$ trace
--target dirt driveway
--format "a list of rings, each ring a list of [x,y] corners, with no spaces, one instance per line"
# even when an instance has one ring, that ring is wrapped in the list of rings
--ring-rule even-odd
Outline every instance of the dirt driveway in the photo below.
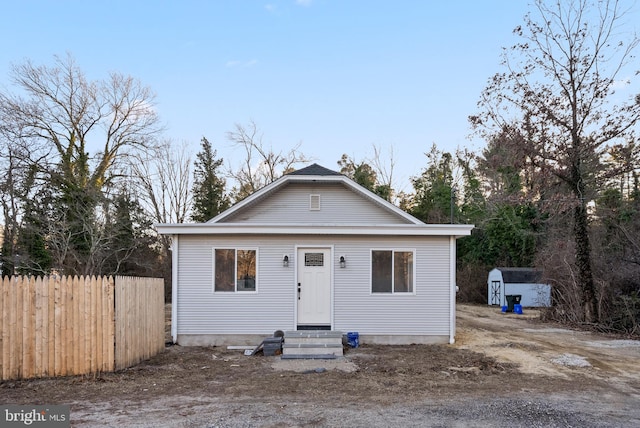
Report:
[[[525,315],[501,314],[497,308],[461,305],[458,309],[458,332],[456,345],[418,346],[365,346],[347,351],[345,358],[337,362],[315,361],[283,363],[278,357],[245,357],[241,352],[217,348],[171,346],[163,353],[135,367],[119,372],[95,376],[0,383],[0,402],[15,404],[71,404],[72,426],[104,426],[179,427],[330,426],[366,427],[409,426],[465,427],[472,426],[580,427],[599,426],[640,426],[640,342],[575,331],[537,322],[535,311],[525,311]]]

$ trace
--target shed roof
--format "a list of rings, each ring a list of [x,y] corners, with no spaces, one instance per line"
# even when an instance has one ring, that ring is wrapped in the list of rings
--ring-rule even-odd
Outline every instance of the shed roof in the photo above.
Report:
[[[496,269],[501,271],[504,283],[540,283],[542,278],[542,271],[532,268],[508,268],[500,267]]]

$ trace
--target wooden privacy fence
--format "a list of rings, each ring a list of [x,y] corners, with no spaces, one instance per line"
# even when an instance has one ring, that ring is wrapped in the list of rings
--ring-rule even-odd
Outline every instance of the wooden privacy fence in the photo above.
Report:
[[[164,349],[164,287],[162,278],[119,277],[80,277],[50,276],[46,277],[4,277],[0,284],[0,371],[2,380],[51,376],[77,375],[111,371],[133,365],[158,353]]]

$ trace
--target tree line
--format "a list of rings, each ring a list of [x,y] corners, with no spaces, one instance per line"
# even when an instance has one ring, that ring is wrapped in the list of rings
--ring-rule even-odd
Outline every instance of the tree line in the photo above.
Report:
[[[396,191],[393,150],[386,153],[374,145],[372,158],[355,159],[344,154],[336,163],[340,172],[426,223],[474,223],[473,235],[458,240],[458,282],[461,300],[486,302],[486,275],[495,266],[539,267],[553,288],[554,306],[544,315],[564,322],[588,324],[609,330],[640,334],[640,218],[639,148],[636,135],[640,112],[640,95],[633,94],[634,55],[639,39],[621,30],[625,11],[616,0],[603,1],[593,5],[586,0],[547,2],[539,0],[514,32],[520,41],[504,50],[501,71],[492,76],[481,94],[477,112],[469,117],[473,132],[487,143],[478,154],[461,148],[455,152],[442,151],[434,144],[425,150],[425,167],[411,181],[411,192]],[[3,220],[1,258],[1,275],[90,274],[157,275],[160,271],[169,282],[171,265],[169,238],[156,235],[152,223],[204,222],[288,172],[311,161],[297,146],[280,152],[265,144],[257,123],[236,124],[226,137],[244,152],[239,165],[226,164],[205,136],[193,160],[184,146],[163,139],[163,129],[155,111],[153,92],[136,79],[115,72],[101,80],[89,80],[70,55],[56,58],[52,65],[36,65],[29,61],[14,67],[10,76],[14,91],[0,91],[0,199]]]

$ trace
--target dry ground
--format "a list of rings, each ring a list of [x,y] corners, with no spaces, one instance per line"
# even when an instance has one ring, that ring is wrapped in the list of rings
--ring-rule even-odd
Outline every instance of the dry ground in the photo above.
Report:
[[[525,315],[501,314],[497,308],[461,305],[458,309],[458,329],[456,345],[368,346],[347,350],[345,358],[339,361],[282,362],[278,357],[248,356],[224,348],[171,346],[163,353],[137,366],[118,372],[85,377],[4,382],[0,384],[0,402],[15,404],[71,404],[72,426],[250,427],[255,426],[544,426],[640,426],[640,342],[569,330],[537,321],[535,311],[525,310]]]

